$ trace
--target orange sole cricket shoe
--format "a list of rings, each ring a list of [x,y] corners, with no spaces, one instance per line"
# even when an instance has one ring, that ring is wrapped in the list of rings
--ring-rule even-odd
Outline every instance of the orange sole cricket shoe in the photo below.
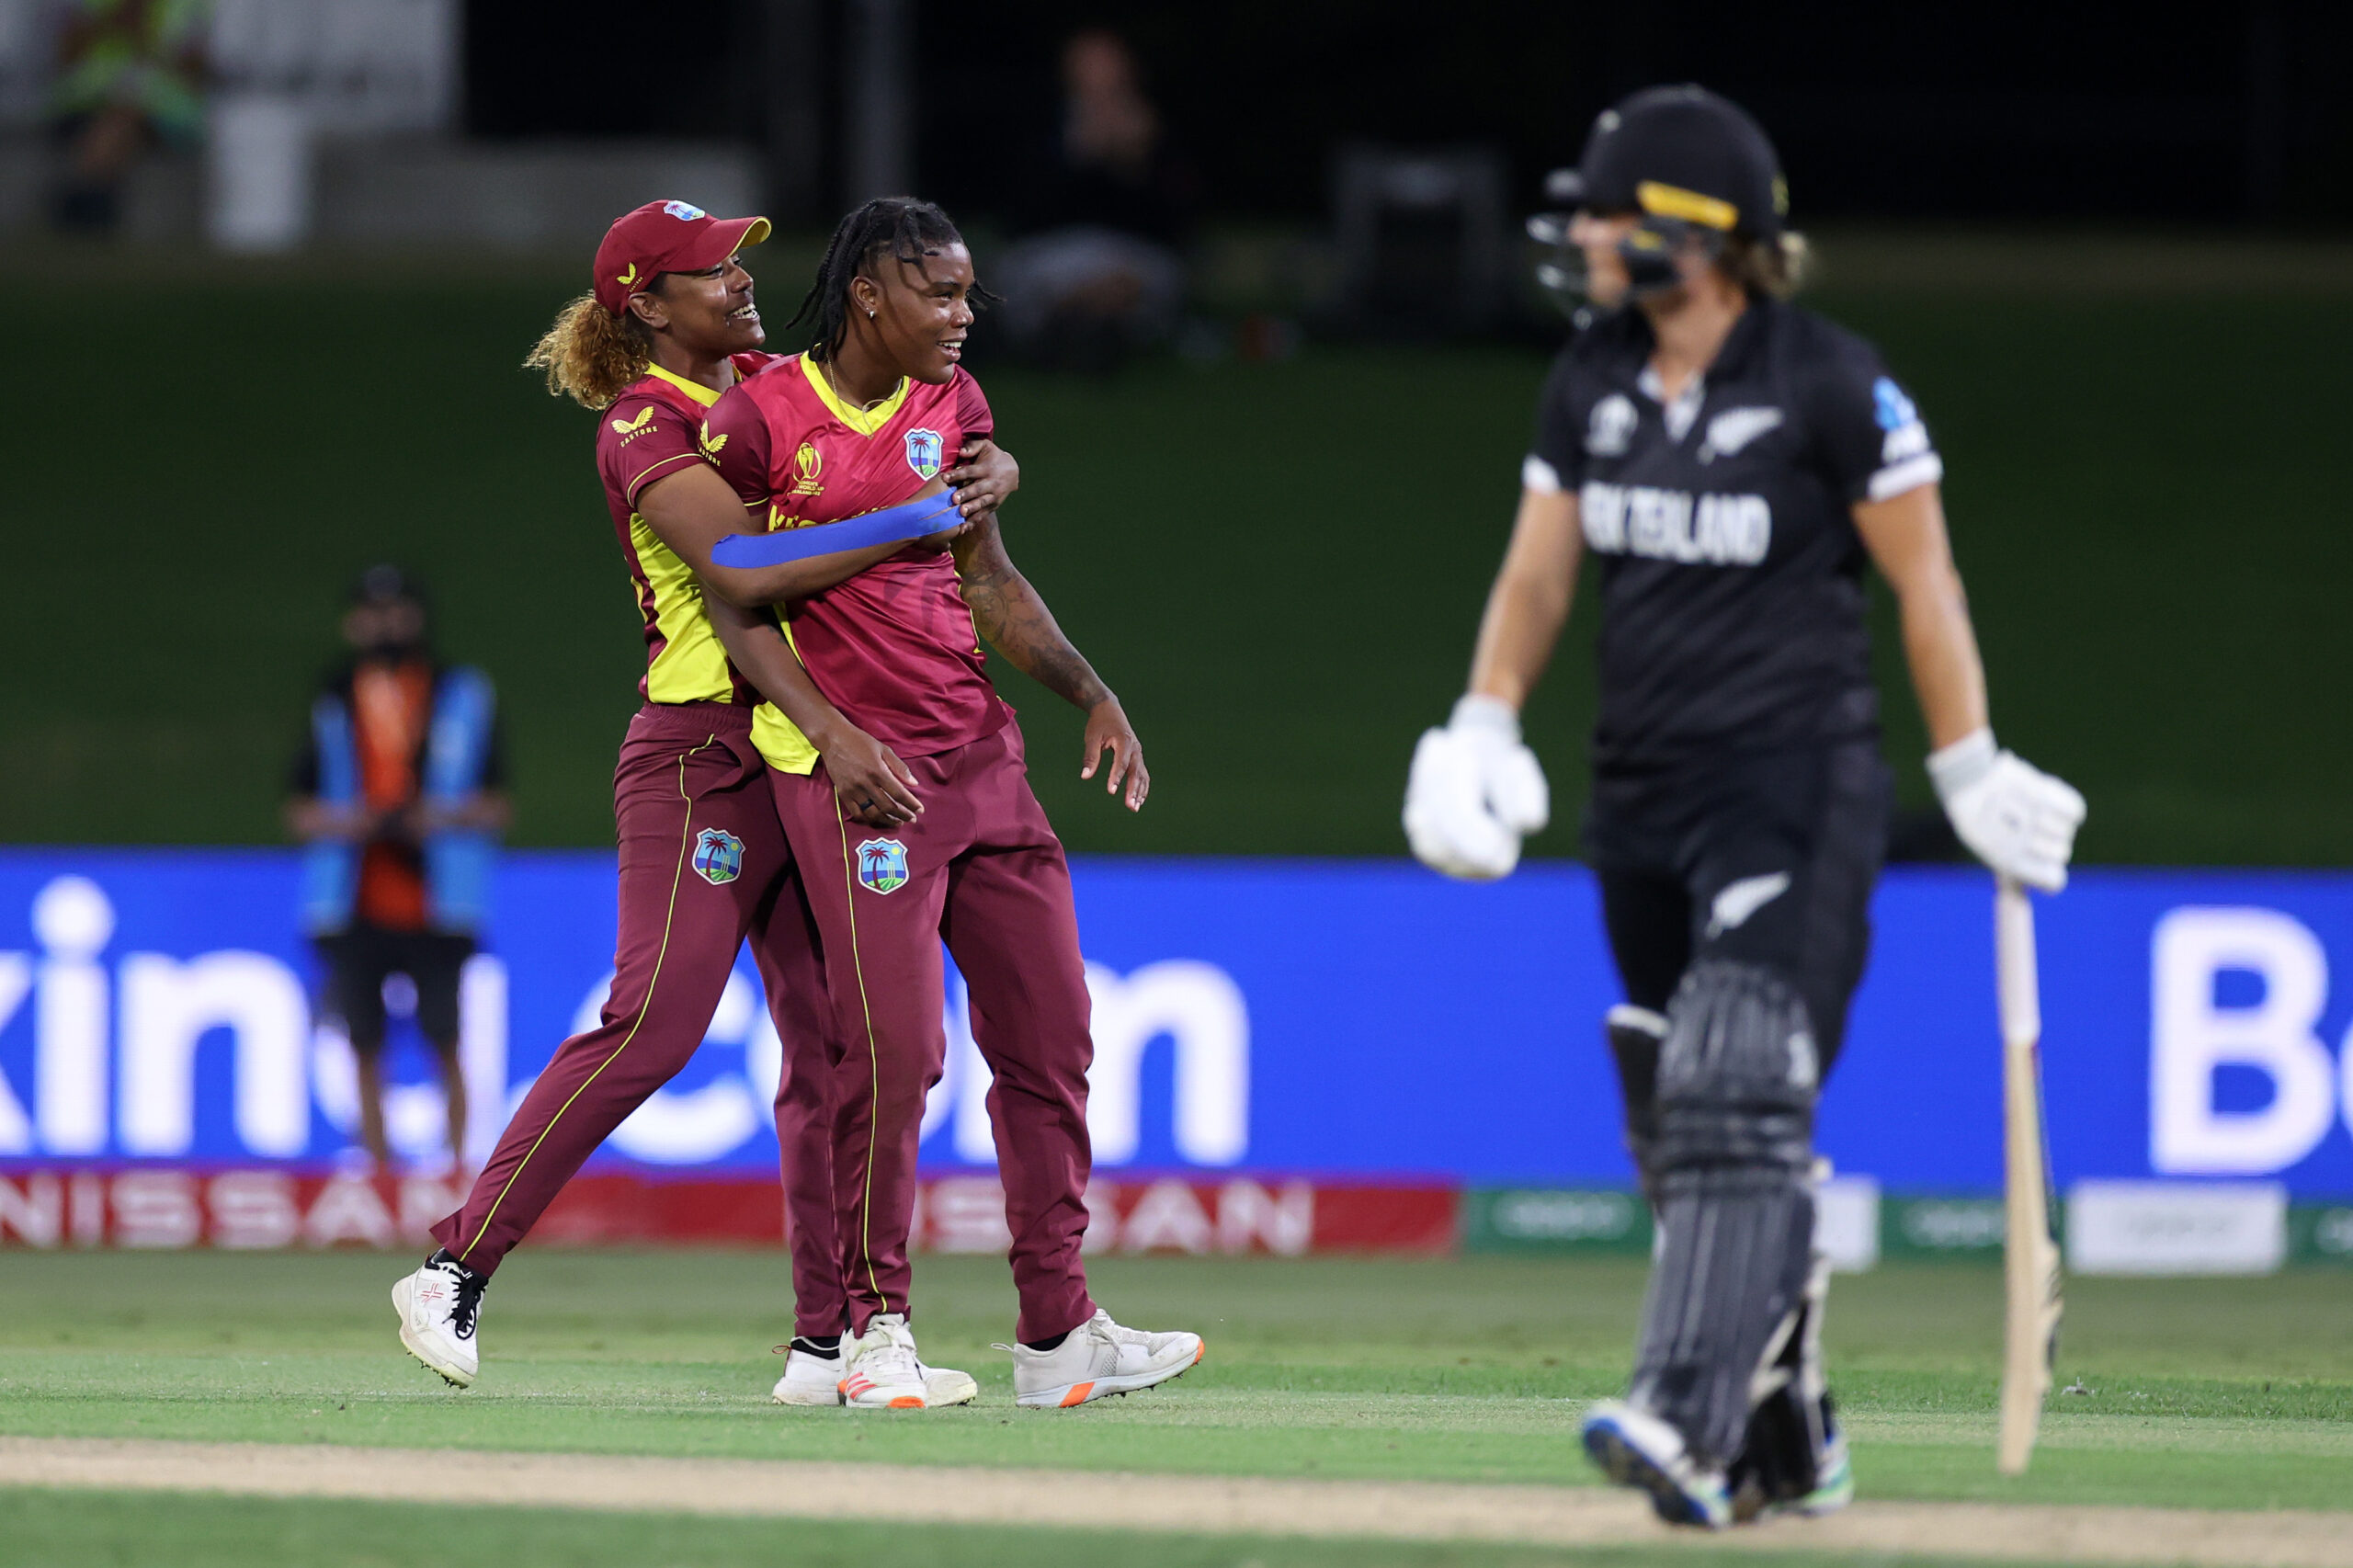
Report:
[[[1150,1333],[1123,1327],[1099,1309],[1091,1320],[1070,1332],[1053,1350],[1040,1351],[1019,1346],[1006,1346],[1015,1357],[1017,1404],[1022,1407],[1068,1409],[1100,1399],[1139,1392],[1176,1379],[1199,1362],[1206,1351],[1199,1335],[1180,1332]]]

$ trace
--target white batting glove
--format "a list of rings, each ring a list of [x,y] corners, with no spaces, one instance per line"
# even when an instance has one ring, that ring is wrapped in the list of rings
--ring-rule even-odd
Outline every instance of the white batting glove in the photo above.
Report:
[[[1446,728],[1425,731],[1414,756],[1403,820],[1406,835],[1416,857],[1434,869],[1462,880],[1485,881],[1503,878],[1517,867],[1522,836],[1541,829],[1549,819],[1549,790],[1536,757],[1521,742],[1517,714],[1500,699],[1472,695],[1460,699]]]
[[[2083,795],[2063,781],[2040,770],[2006,750],[1998,750],[1990,729],[1982,729],[1932,754],[1926,763],[1935,788],[1960,840],[1995,872],[2052,893],[2064,888],[2075,832],[2086,814]]]

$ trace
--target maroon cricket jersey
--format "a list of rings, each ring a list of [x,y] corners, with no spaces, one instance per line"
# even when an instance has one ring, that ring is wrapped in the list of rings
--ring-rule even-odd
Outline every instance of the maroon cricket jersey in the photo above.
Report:
[[[977,381],[960,367],[948,383],[936,386],[904,379],[892,396],[867,411],[844,403],[806,356],[792,356],[740,382],[711,407],[703,426],[703,448],[754,516],[754,528],[772,530],[837,522],[934,493],[965,440],[993,433],[993,415]],[[983,653],[949,553],[914,545],[788,608],[785,625],[815,685],[851,721],[904,756],[936,756],[1000,730],[1013,715],[987,677]],[[765,726],[754,732],[766,753]]]
[[[754,706],[763,699],[733,665],[709,623],[695,574],[656,537],[634,506],[642,489],[702,460],[699,435],[702,418],[722,394],[652,366],[598,416],[596,458],[616,531],[634,583],[646,647],[647,668],[639,690],[651,702],[715,701]],[[749,377],[782,357],[753,351],[732,357],[737,378]]]

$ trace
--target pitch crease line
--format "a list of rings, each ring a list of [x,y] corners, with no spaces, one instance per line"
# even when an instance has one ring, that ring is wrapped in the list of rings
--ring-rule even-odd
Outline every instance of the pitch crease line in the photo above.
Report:
[[[0,1485],[213,1493],[252,1496],[367,1499],[448,1506],[515,1506],[692,1515],[824,1518],[1192,1534],[1466,1540],[1565,1547],[1653,1543],[1814,1554],[1924,1553],[1990,1562],[2187,1564],[2198,1568],[2353,1568],[2353,1515],[1986,1503],[1861,1503],[1838,1517],[1708,1536],[1657,1525],[1640,1498],[1597,1488],[1366,1482],[628,1456],[112,1439],[0,1437]]]

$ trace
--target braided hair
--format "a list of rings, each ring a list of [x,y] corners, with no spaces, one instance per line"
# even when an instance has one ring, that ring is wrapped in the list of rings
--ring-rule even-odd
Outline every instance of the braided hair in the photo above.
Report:
[[[939,206],[909,197],[883,197],[868,201],[844,218],[832,235],[813,284],[787,326],[813,318],[817,338],[808,353],[819,362],[831,358],[847,335],[850,286],[871,264],[886,255],[898,262],[919,266],[925,256],[964,243],[951,220]],[[998,297],[975,284],[968,296],[976,307],[997,301]]]

